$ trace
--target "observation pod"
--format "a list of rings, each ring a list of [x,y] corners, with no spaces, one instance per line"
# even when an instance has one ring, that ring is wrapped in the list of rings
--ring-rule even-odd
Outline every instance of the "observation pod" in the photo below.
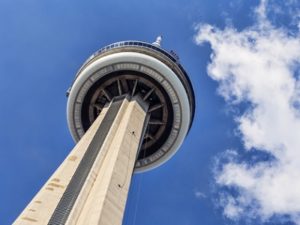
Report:
[[[147,112],[149,119],[135,165],[135,172],[141,172],[154,168],[166,162],[179,148],[188,132],[192,122],[195,108],[194,95],[191,83],[185,71],[178,61],[177,57],[160,48],[161,37],[158,37],[156,41],[152,44],[139,41],[124,41],[111,44],[99,50],[88,59],[79,70],[72,85],[67,92],[68,97],[67,110],[67,118],[70,131],[74,140],[78,142],[98,116],[103,108],[116,97],[124,95],[131,97],[137,96],[148,104],[149,108]]]

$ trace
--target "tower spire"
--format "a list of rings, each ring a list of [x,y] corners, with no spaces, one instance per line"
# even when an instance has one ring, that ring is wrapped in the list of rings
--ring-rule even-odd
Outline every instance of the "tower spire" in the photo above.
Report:
[[[154,45],[158,47],[161,47],[162,37],[162,35],[160,35],[156,38],[155,42],[151,43]]]

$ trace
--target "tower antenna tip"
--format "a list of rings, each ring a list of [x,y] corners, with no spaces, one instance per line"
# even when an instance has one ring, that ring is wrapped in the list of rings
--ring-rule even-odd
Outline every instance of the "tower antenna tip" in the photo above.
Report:
[[[162,37],[162,35],[160,35],[156,38],[155,42],[151,43],[154,45],[158,47],[161,47]]]

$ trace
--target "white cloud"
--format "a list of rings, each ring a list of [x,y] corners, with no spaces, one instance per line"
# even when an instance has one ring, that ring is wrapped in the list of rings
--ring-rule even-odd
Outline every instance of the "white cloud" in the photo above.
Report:
[[[208,42],[212,49],[211,62],[208,66],[208,75],[219,83],[219,92],[227,102],[237,107],[241,103],[246,103],[247,109],[242,115],[236,116],[239,132],[247,152],[255,150],[267,152],[275,159],[271,161],[261,161],[251,164],[245,160],[241,161],[236,159],[240,156],[230,150],[228,159],[216,173],[215,177],[217,185],[231,188],[238,193],[233,196],[232,192],[223,193],[219,201],[224,206],[224,215],[232,219],[237,219],[243,217],[252,217],[259,218],[264,221],[276,216],[283,216],[288,217],[296,224],[300,225],[300,99],[300,83],[299,79],[300,57],[300,36],[299,31],[289,32],[285,29],[276,27],[269,22],[266,13],[267,1],[263,0],[256,10],[257,23],[239,32],[230,26],[222,30],[209,25],[199,25],[197,34],[195,38],[197,44]]]
[[[195,190],[194,192],[194,196],[198,199],[202,199],[207,197],[204,193],[198,190]]]

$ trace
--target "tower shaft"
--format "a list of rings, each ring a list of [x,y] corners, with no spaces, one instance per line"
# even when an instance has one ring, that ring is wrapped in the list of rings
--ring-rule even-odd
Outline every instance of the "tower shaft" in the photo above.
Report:
[[[109,106],[102,109],[101,113],[89,129],[60,166],[50,178],[24,210],[14,223],[15,225],[52,224],[50,225],[70,224],[79,225],[83,224],[100,225],[121,225],[129,188],[130,182],[136,159],[142,140],[147,121],[146,114],[147,116],[148,105],[138,98],[130,99],[125,96],[120,96],[112,101]]]

